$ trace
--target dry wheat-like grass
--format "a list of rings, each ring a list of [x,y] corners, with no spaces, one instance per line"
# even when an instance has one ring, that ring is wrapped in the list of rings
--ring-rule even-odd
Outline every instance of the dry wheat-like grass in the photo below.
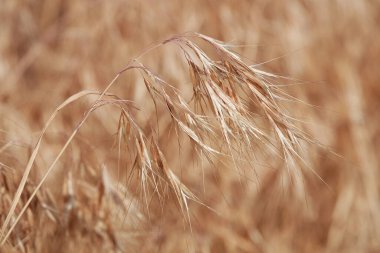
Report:
[[[380,37],[377,31],[380,14],[380,1],[304,0],[236,1],[232,0],[156,1],[77,1],[73,0],[9,1],[4,0],[0,9],[0,222],[4,223],[40,133],[57,104],[82,90],[96,91],[68,104],[57,113],[44,135],[24,187],[5,232],[7,232],[70,136],[87,111],[95,108],[57,161],[2,247],[0,252],[193,252],[333,252],[378,252],[380,248],[379,181],[380,123],[378,115],[380,90],[379,81]],[[271,112],[260,99],[275,101],[280,110],[274,110],[289,126],[294,125],[314,137],[295,145],[303,161],[293,153],[285,155],[280,139],[265,111]],[[231,68],[225,64],[231,55],[225,49],[234,49],[259,80],[257,85],[246,85],[245,80],[227,77],[253,73],[233,60],[234,69],[240,73],[229,73]],[[132,58],[154,41],[155,45],[139,58],[128,65],[129,69],[120,75],[103,98],[95,102],[115,71],[125,65],[126,57]],[[160,166],[168,167],[181,185],[194,194],[184,192],[187,205],[175,195],[183,194],[174,188]],[[157,42],[184,31],[196,31],[229,43],[215,46],[193,34],[188,33],[157,44]],[[196,45],[208,58],[198,57],[186,40]],[[306,144],[315,139],[324,144],[325,148]],[[186,56],[196,65],[195,69],[188,65]],[[267,73],[262,70],[290,77],[285,78]],[[276,122],[282,132],[286,133],[285,127]],[[198,79],[191,78],[192,72],[196,72]],[[333,157],[328,149],[340,154]]]
[[[32,152],[1,230],[1,245],[4,245],[20,220],[27,212],[29,206],[38,194],[47,178],[83,126],[94,111],[105,106],[116,107],[120,114],[116,133],[118,146],[126,145],[131,159],[125,173],[131,176],[137,173],[143,201],[148,211],[152,195],[157,195],[160,203],[164,202],[165,195],[175,196],[186,222],[191,226],[191,221],[188,201],[192,200],[204,205],[178,177],[167,161],[157,132],[154,128],[159,126],[164,117],[170,118],[170,126],[174,128],[178,139],[184,136],[191,140],[191,145],[198,155],[213,164],[216,159],[228,160],[240,175],[242,164],[249,164],[252,170],[255,170],[254,163],[256,148],[266,149],[284,160],[290,177],[292,178],[298,175],[306,163],[301,156],[301,141],[310,139],[297,128],[294,120],[283,111],[280,104],[283,94],[265,79],[271,75],[246,64],[237,54],[229,50],[228,45],[207,36],[195,32],[172,37],[145,52],[170,44],[179,46],[189,70],[192,89],[191,99],[187,99],[176,86],[166,81],[140,62],[139,58],[132,61],[122,70],[102,92],[82,91],[70,97],[57,107],[45,125]],[[23,201],[21,210],[16,214],[16,209],[21,200],[21,196],[27,189],[28,178],[48,129],[56,117],[65,107],[89,95],[96,95],[97,99],[92,104],[47,169],[39,183],[29,193],[27,199]],[[137,69],[145,85],[146,92],[155,108],[155,125],[152,120],[143,124],[136,118],[136,114],[143,112],[145,108],[136,108],[133,102],[110,93],[111,88],[116,84],[120,76]],[[69,199],[75,199],[73,187],[67,186]],[[201,45],[211,47],[212,53],[206,54]],[[103,182],[103,191],[109,192],[112,187]],[[72,208],[72,203],[68,200],[67,208]],[[71,178],[67,185],[72,185]],[[119,147],[119,155],[122,155]]]

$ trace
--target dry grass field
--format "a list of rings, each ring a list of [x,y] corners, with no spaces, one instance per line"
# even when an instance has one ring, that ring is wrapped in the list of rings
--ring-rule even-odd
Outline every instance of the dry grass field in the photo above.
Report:
[[[0,252],[197,252],[204,253],[239,252],[380,252],[380,30],[380,2],[375,0],[361,1],[333,0],[267,0],[241,1],[227,0],[161,1],[145,0],[85,1],[63,0],[3,0],[0,8]]]

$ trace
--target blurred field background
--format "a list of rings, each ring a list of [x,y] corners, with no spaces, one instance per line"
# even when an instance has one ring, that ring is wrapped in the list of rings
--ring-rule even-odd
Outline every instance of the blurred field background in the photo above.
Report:
[[[0,6],[0,222],[4,223],[27,163],[43,127],[57,106],[70,96],[82,90],[96,90],[101,92],[121,69],[147,49],[177,34],[197,32],[225,42],[248,64],[286,78],[277,77],[273,82],[295,99],[282,105],[289,115],[300,120],[299,126],[316,142],[303,144],[302,155],[310,166],[290,178],[283,161],[258,143],[255,148],[257,157],[254,168],[244,167],[241,174],[234,169],[231,160],[212,165],[194,156],[198,155],[185,137],[176,137],[175,131],[164,130],[160,142],[168,162],[179,179],[200,201],[189,201],[189,212],[185,213],[174,196],[160,198],[153,190],[149,199],[141,195],[136,178],[128,180],[128,146],[120,149],[117,142],[119,110],[109,107],[95,111],[81,129],[39,191],[3,246],[0,252],[305,252],[380,252],[380,178],[379,174],[380,134],[380,29],[380,1],[308,0],[274,1],[175,1],[77,1],[69,0],[17,1],[5,0]],[[46,134],[16,209],[18,213],[94,99],[90,98],[76,102],[59,112]],[[165,45],[147,53],[139,60],[156,74],[179,88],[186,95],[191,93],[188,68],[178,47]],[[147,101],[148,94],[137,70],[122,74],[111,91],[119,97],[133,101],[137,108],[134,116],[148,128],[155,125],[157,111]],[[205,45],[205,52],[214,53]]]

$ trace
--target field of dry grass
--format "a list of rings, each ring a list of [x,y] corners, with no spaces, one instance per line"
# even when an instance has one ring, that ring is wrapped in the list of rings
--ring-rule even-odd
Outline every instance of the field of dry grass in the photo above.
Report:
[[[310,0],[235,1],[231,0],[161,1],[146,0],[86,1],[63,0],[21,1],[4,0],[0,10],[0,252],[267,252],[380,252],[380,113],[380,70],[380,1]]]

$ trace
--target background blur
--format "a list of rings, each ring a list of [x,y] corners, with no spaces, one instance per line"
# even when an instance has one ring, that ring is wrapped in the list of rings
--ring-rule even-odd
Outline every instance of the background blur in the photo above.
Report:
[[[314,146],[306,147],[312,167],[323,180],[312,174],[303,178],[305,187],[300,194],[283,186],[280,169],[274,161],[269,168],[260,170],[259,182],[239,183],[239,176],[229,170],[211,170],[204,175],[198,170],[187,171],[184,181],[195,194],[216,212],[196,203],[191,203],[192,225],[191,230],[184,222],[183,215],[170,200],[161,211],[151,210],[150,219],[139,207],[138,202],[122,186],[105,205],[98,206],[98,194],[107,178],[100,164],[114,164],[118,151],[112,152],[117,122],[107,110],[97,113],[84,128],[36,198],[4,247],[3,252],[277,252],[380,252],[380,178],[379,174],[380,132],[380,29],[380,1],[361,1],[331,0],[200,1],[138,1],[60,0],[38,1],[5,1],[0,5],[0,221],[4,221],[27,160],[43,126],[56,107],[71,95],[84,89],[102,90],[125,65],[148,48],[176,34],[198,32],[231,44],[246,62],[266,71],[287,77],[283,81],[287,92],[304,103],[287,104],[291,115],[305,121],[303,127],[318,141],[324,144],[324,148]],[[88,103],[81,102],[64,109],[49,131],[20,202],[25,200],[88,107]],[[146,54],[141,61],[157,73],[176,83],[184,83],[189,75],[179,59],[179,52],[170,47],[164,47]],[[145,97],[133,73],[123,76],[113,93],[143,104]],[[113,222],[108,209],[125,201],[128,211],[122,224]],[[70,210],[71,183],[77,193],[75,208]],[[171,163],[176,164],[180,159],[173,154]]]

